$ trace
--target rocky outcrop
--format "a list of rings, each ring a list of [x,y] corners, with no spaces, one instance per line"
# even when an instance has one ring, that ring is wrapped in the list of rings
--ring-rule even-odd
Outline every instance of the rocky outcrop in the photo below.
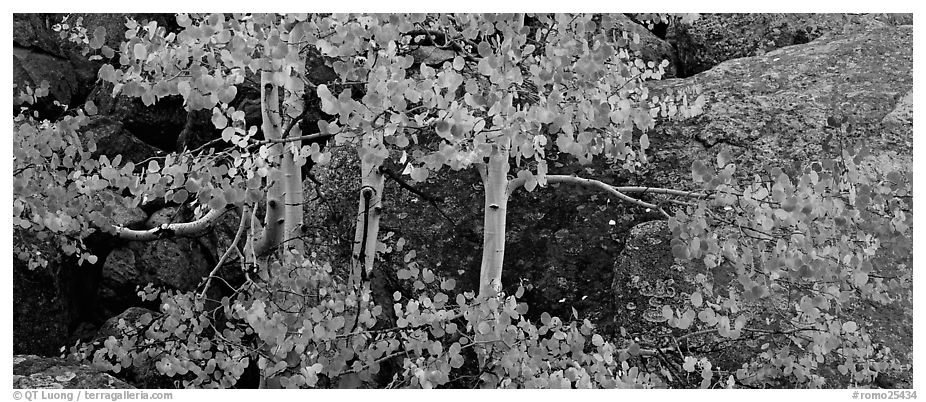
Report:
[[[138,307],[130,307],[121,313],[108,319],[101,327],[94,338],[94,342],[97,346],[101,345],[110,337],[121,339],[138,335],[139,331],[144,331],[154,319],[160,318],[161,314],[149,309]],[[129,368],[128,366],[118,375],[131,383],[144,388],[158,388],[162,386],[166,378],[158,372],[155,364],[157,360],[145,355],[137,355]]]
[[[41,357],[33,355],[13,355],[13,388],[18,389],[131,389],[135,387],[106,373],[101,372],[92,368],[88,365],[60,358]]]
[[[669,64],[665,69],[665,73],[662,78],[673,78],[678,76],[677,66],[678,62],[675,51],[670,43],[658,37],[652,32],[642,25],[632,20],[624,14],[612,14],[618,30],[625,32],[629,40],[627,46],[638,57],[645,61],[652,61],[658,65],[664,60],[668,60]],[[634,42],[635,37],[638,41]]]
[[[689,78],[654,82],[649,86],[656,94],[688,88],[700,88],[707,101],[703,114],[688,120],[661,122],[649,136],[653,145],[649,164],[638,181],[676,187],[691,185],[691,165],[694,160],[712,160],[723,150],[729,151],[737,165],[738,178],[749,177],[769,166],[780,166],[787,174],[796,171],[796,167],[824,157],[835,157],[840,141],[847,143],[865,142],[884,169],[909,169],[912,165],[912,99],[912,26],[886,27],[838,36],[828,36],[803,45],[788,46],[759,56],[726,61],[705,72]],[[828,125],[829,118],[844,119],[853,127],[847,132]]]
[[[211,230],[198,237],[186,237],[168,238],[147,242],[131,242],[112,250],[103,262],[100,297],[115,308],[126,308],[138,302],[134,292],[137,287],[151,283],[156,286],[183,291],[192,290],[209,274],[216,264],[222,253],[229,247],[237,229],[239,218],[235,213],[227,213]],[[144,226],[148,228],[157,227],[164,223],[188,221],[190,217],[183,213],[182,209],[167,207],[153,213],[148,217]],[[237,256],[227,259],[219,273],[227,280],[234,282],[241,276]]]
[[[77,47],[66,39],[62,39],[51,27],[60,22],[61,15],[47,14],[15,14],[13,21],[14,26],[13,49],[13,81],[21,91],[26,85],[37,89],[45,80],[49,86],[49,97],[36,106],[39,111],[45,110],[48,117],[53,117],[52,111],[60,113],[62,109],[50,105],[55,101],[68,105],[81,102],[87,95],[96,78],[96,74],[99,64],[93,63],[81,55]]]
[[[655,95],[698,87],[706,99],[704,113],[692,119],[660,122],[651,134],[650,163],[631,181],[675,188],[692,188],[691,165],[696,160],[713,161],[719,152],[728,151],[737,167],[736,176],[742,182],[775,166],[792,175],[814,161],[835,157],[842,144],[862,143],[870,147],[873,165],[883,171],[912,169],[912,62],[913,37],[912,26],[891,26],[884,24],[870,30],[823,36],[808,43],[785,47],[757,56],[728,60],[692,77],[650,83]],[[679,264],[674,260],[668,242],[671,237],[663,223],[649,223],[633,228],[615,267],[613,286],[619,312],[632,301],[638,310],[642,301],[633,295],[646,287],[634,285],[634,275],[651,282],[671,277],[678,294],[683,294],[685,278],[675,271],[703,273],[701,262]],[[899,306],[871,308],[864,305],[847,307],[843,313],[860,322],[882,322],[878,317],[893,317],[891,330],[869,326],[873,338],[890,347],[903,363],[912,342],[905,313]],[[734,272],[724,272],[724,264],[707,274],[715,288],[736,281]],[[732,348],[719,361],[737,362]],[[617,313],[617,321],[631,312]]]
[[[13,59],[13,74],[14,82],[21,91],[26,85],[36,89],[45,80],[49,85],[49,97],[36,106],[39,111],[43,111],[43,117],[53,118],[64,109],[52,105],[55,101],[68,105],[76,105],[84,102],[94,87],[100,65],[100,61],[90,61],[84,53],[80,45],[71,40],[71,36],[78,33],[74,28],[78,19],[86,30],[84,34],[89,36],[98,28],[104,28],[107,32],[105,44],[116,51],[120,50],[118,45],[124,38],[126,17],[132,17],[142,22],[150,20],[158,21],[161,26],[172,24],[173,16],[169,14],[14,14]],[[60,29],[63,22],[70,27],[66,30]]]
[[[701,14],[698,19],[687,23],[675,22],[669,25],[666,39],[675,47],[679,61],[679,76],[686,77],[705,71],[724,61],[737,58],[761,55],[775,49],[787,46],[806,43],[824,35],[837,35],[855,32],[863,32],[891,25],[912,24],[912,14],[883,14],[867,15],[824,13],[820,14],[770,14],[764,13],[726,14]]]
[[[187,123],[188,112],[184,109],[183,100],[179,96],[167,97],[152,105],[146,107],[141,100],[120,95],[114,98],[112,91],[112,84],[101,82],[98,86],[94,87],[88,97],[97,107],[101,115],[107,116],[122,123],[123,127],[134,135],[138,140],[164,151],[175,151],[177,139]]]
[[[121,338],[125,336],[132,336],[137,334],[139,330],[143,330],[145,326],[142,322],[146,321],[150,323],[152,319],[159,317],[160,313],[141,307],[130,307],[121,313],[108,319],[99,329],[94,339],[99,340],[103,340],[111,336],[117,338]]]
[[[90,155],[95,158],[101,155],[105,155],[111,160],[117,155],[122,155],[124,161],[131,161],[137,163],[159,153],[159,150],[137,139],[132,133],[125,129],[123,123],[111,117],[99,116],[91,119],[82,129],[79,135],[83,146],[87,147],[92,140],[97,149]]]
[[[614,273],[612,285],[615,315],[612,323],[605,324],[623,328],[631,333],[647,333],[657,324],[666,321],[662,316],[662,305],[684,310],[685,304],[696,287],[699,280],[721,294],[726,294],[726,289],[736,277],[735,271],[725,264],[712,270],[707,270],[701,261],[683,261],[674,257],[671,250],[672,235],[666,221],[659,220],[641,223],[633,227],[627,237],[624,248],[614,264]]]

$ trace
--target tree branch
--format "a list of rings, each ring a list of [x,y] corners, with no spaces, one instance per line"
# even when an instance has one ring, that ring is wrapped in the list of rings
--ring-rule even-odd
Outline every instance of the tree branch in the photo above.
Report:
[[[381,168],[382,173],[398,184],[401,187],[416,195],[425,200],[433,203],[438,202],[442,202],[444,201],[443,197],[430,195],[412,186],[400,176],[393,171],[385,168]]]
[[[662,188],[634,186],[624,186],[622,187],[615,187],[616,190],[623,193],[658,194],[679,196],[693,198],[707,198],[712,196],[702,193],[681,190]]]
[[[658,211],[667,218],[671,216],[659,206],[636,199],[629,196],[620,191],[615,187],[597,180],[564,175],[547,175],[545,177],[547,184],[556,183],[562,183],[571,184],[600,189],[614,196],[623,201],[646,208]],[[526,183],[526,178],[521,177],[510,180],[508,186],[508,190],[509,195]]]
[[[246,204],[242,206],[240,213],[241,213],[240,223],[235,236],[228,248],[223,254],[207,278],[204,288],[200,294],[200,297],[204,297],[211,283],[212,278],[216,276],[219,270],[230,255],[233,250],[237,250],[237,245],[246,229],[249,218],[249,205]]]
[[[151,241],[164,238],[178,236],[183,236],[187,237],[196,236],[213,226],[218,220],[230,207],[220,209],[212,209],[204,216],[192,222],[164,224],[156,228],[144,230],[135,230],[120,226],[116,226],[115,235],[120,238],[135,241]]]

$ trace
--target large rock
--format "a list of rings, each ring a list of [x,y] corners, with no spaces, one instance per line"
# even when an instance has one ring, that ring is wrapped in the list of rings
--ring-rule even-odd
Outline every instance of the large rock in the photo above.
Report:
[[[172,96],[161,99],[156,104],[147,106],[139,99],[120,95],[113,97],[113,85],[109,83],[101,83],[94,87],[88,97],[98,108],[100,114],[108,116],[122,123],[124,128],[135,135],[138,139],[161,150],[170,152],[175,150],[178,137],[185,127],[187,120],[187,112],[184,108],[182,97]]]
[[[13,59],[13,74],[14,82],[20,90],[27,85],[36,88],[45,80],[49,85],[49,97],[35,107],[40,111],[45,111],[44,117],[53,118],[64,109],[51,106],[54,101],[73,106],[85,101],[93,88],[100,65],[99,61],[90,61],[80,45],[70,40],[70,34],[79,19],[88,37],[100,26],[107,31],[105,44],[118,52],[120,42],[124,40],[125,22],[127,17],[132,17],[141,22],[151,20],[158,21],[159,25],[171,27],[175,25],[173,16],[169,14],[76,14],[14,14]],[[55,26],[61,24],[65,17],[70,30],[62,32],[55,30]]]
[[[239,223],[239,214],[228,212],[212,228],[199,236],[168,238],[146,242],[131,242],[115,249],[107,256],[102,266],[101,297],[117,309],[125,308],[137,304],[138,300],[135,294],[136,287],[151,283],[156,286],[183,291],[193,290],[211,272],[221,255],[231,244]],[[189,217],[182,208],[168,207],[152,213],[144,225],[151,229],[165,223],[190,221]],[[240,281],[241,273],[237,255],[225,261],[218,274],[231,283]],[[214,286],[210,291],[217,291],[220,287]]]
[[[725,14],[701,14],[699,18],[689,23],[673,22],[668,28],[667,39],[676,49],[680,67],[679,76],[686,77],[707,70],[724,61],[737,58],[761,55],[769,51],[786,46],[805,43],[827,34],[841,34],[855,32],[862,32],[894,24],[912,23],[912,15],[863,15],[824,13],[812,14],[771,14],[767,13]]]
[[[95,344],[102,345],[110,336],[118,339],[135,336],[147,328],[152,320],[161,317],[160,313],[142,307],[130,307],[121,313],[108,319],[99,329],[94,339]],[[167,378],[158,373],[155,363],[158,360],[142,355],[138,355],[131,365],[120,373],[120,377],[138,386],[146,388],[160,388]]]
[[[43,247],[51,269],[29,269],[24,262],[14,255],[13,260],[13,353],[52,355],[60,352],[59,348],[65,345],[69,338],[69,328],[74,320],[74,314],[70,306],[74,300],[60,285],[61,280],[55,273],[62,263],[60,253],[53,247]]]
[[[92,368],[88,365],[60,358],[50,358],[31,355],[13,355],[13,388],[18,389],[133,389],[134,387],[106,373],[101,372]]]
[[[638,43],[629,42],[628,46],[635,55],[645,61],[652,61],[658,65],[664,60],[668,60],[669,64],[665,69],[664,78],[673,78],[678,75],[677,66],[677,58],[672,45],[668,42],[658,37],[645,27],[623,14],[612,14],[616,24],[617,29],[626,33],[628,39],[632,40],[638,37]]]
[[[176,238],[145,242],[134,242],[125,247],[114,249],[107,257],[103,265],[101,289],[101,297],[116,302],[130,303],[138,298],[134,296],[135,287],[151,283],[156,286],[165,286],[169,288],[183,291],[192,290],[212,268],[204,255],[203,246],[194,238]]]
[[[683,261],[672,256],[671,247],[672,234],[666,221],[658,220],[641,223],[633,227],[627,237],[624,248],[619,255],[615,264],[612,285],[615,315],[612,322],[605,322],[605,326],[623,327],[627,332],[647,334],[664,321],[661,311],[663,304],[674,308],[683,307],[693,291],[697,290],[699,282],[721,295],[726,295],[729,287],[736,277],[735,271],[727,263],[708,271],[700,261]]]
[[[95,78],[99,64],[93,63],[81,55],[76,45],[61,37],[51,28],[60,21],[60,15],[48,14],[14,14],[13,63],[13,81],[21,91],[26,85],[36,88],[45,80],[49,85],[49,98],[43,101],[42,104],[49,104],[54,101],[69,105],[80,101],[85,98]]]
[[[131,161],[137,163],[158,153],[157,149],[139,140],[131,133],[125,129],[123,123],[112,118],[103,116],[93,117],[83,128],[79,134],[82,144],[86,147],[91,140],[96,145],[96,149],[92,154],[93,158],[104,154],[111,160],[117,155],[122,155],[124,161]]]
[[[825,157],[836,157],[841,137],[844,143],[864,142],[872,148],[872,153],[884,169],[908,169],[912,167],[912,42],[912,26],[894,27],[889,26],[869,31],[821,38],[807,44],[785,47],[760,56],[730,60],[691,78],[653,82],[650,86],[655,93],[699,86],[707,100],[703,114],[692,119],[659,123],[650,136],[653,147],[650,153],[651,161],[639,181],[668,186],[683,187],[691,183],[691,165],[694,160],[712,161],[720,151],[729,150],[737,164],[737,177],[750,177],[770,166],[779,166],[790,175],[797,167]],[[854,129],[847,133],[828,125],[828,118],[846,119]]]
[[[96,305],[96,283],[99,273],[99,264],[78,266],[76,257],[63,254],[54,238],[38,236],[28,231],[15,230],[13,234],[13,247],[20,253],[13,253],[13,321],[12,325],[13,339],[13,354],[59,355],[61,346],[72,345],[82,334],[81,321],[93,321],[100,312]],[[31,255],[39,255],[46,261],[43,267],[28,266]],[[97,248],[97,236],[91,236],[86,239],[87,247]]]

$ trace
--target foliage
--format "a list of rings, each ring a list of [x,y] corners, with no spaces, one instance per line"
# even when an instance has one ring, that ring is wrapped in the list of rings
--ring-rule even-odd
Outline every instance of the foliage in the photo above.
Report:
[[[544,313],[537,323],[524,317],[528,307],[513,296],[477,299],[473,292],[455,293],[455,280],[435,276],[432,270],[417,265],[411,250],[406,254],[407,266],[399,275],[410,283],[426,289],[409,298],[396,291],[393,308],[398,318],[395,327],[380,328],[376,325],[384,307],[371,304],[368,293],[358,295],[331,276],[331,267],[294,255],[258,274],[261,280],[248,282],[231,297],[207,301],[191,293],[157,292],[150,288],[139,293],[146,298],[160,298],[161,315],[144,315],[137,323],[120,323],[124,336],[111,336],[96,345],[83,345],[72,350],[78,356],[88,358],[97,366],[115,372],[138,370],[153,364],[159,372],[185,387],[233,387],[251,362],[256,362],[270,388],[339,387],[376,386],[377,375],[394,359],[401,359],[401,368],[390,381],[389,387],[471,387],[532,388],[649,387],[660,384],[658,379],[628,364],[628,358],[639,354],[639,347],[621,350],[595,333],[592,322],[566,322]],[[306,291],[320,289],[321,301],[312,307]]]
[[[708,281],[701,281],[702,291],[691,294],[691,307],[682,312],[668,309],[663,313],[672,327],[713,331],[724,338],[735,339],[751,334],[765,340],[757,357],[735,372],[737,380],[751,385],[790,375],[799,383],[814,387],[824,386],[827,380],[818,373],[821,366],[828,365],[855,382],[869,382],[876,374],[897,365],[876,352],[875,342],[850,315],[852,305],[861,302],[887,305],[907,296],[912,282],[912,223],[911,172],[873,170],[866,159],[871,151],[864,147],[846,147],[837,158],[814,161],[798,171],[794,179],[778,168],[770,168],[767,175],[741,187],[733,178],[735,166],[725,152],[718,155],[715,167],[697,161],[692,164],[692,178],[714,197],[682,208],[669,221],[673,234],[672,253],[681,260],[701,260],[709,270],[725,263],[736,270],[738,284],[728,289],[714,289]]]
[[[248,208],[265,201],[265,227],[273,225],[273,203],[279,201],[277,183],[310,160],[323,166],[330,160],[330,148],[302,141],[333,137],[333,146],[353,146],[363,164],[395,166],[413,182],[424,182],[445,166],[455,170],[482,165],[500,155],[504,185],[520,182],[529,190],[547,184],[547,153],[567,154],[580,164],[602,154],[612,164],[630,172],[647,161],[648,131],[660,118],[697,116],[706,100],[684,91],[654,100],[642,81],[660,77],[663,66],[630,58],[608,15],[346,15],[178,14],[179,33],[130,20],[119,52],[104,46],[105,31],[63,27],[96,58],[111,60],[100,69],[99,78],[114,85],[113,94],[139,97],[148,106],[168,96],[181,96],[189,110],[209,109],[223,148],[207,147],[134,162],[94,155],[96,145],[79,135],[96,110],[92,103],[70,111],[59,122],[39,121],[25,110],[14,118],[14,229],[59,241],[64,251],[92,264],[98,258],[87,252],[82,240],[95,231],[142,237],[119,221],[119,211],[159,199],[196,206],[196,221],[206,227],[213,213],[241,209],[243,229],[250,218],[249,239],[258,235],[257,213],[248,217]],[[692,167],[692,179],[703,187],[700,193],[655,189],[671,201],[672,254],[680,260],[700,260],[710,271],[722,265],[735,268],[739,281],[717,289],[705,275],[682,312],[664,305],[661,319],[679,339],[765,342],[737,368],[720,367],[691,350],[647,349],[634,341],[605,339],[588,320],[565,322],[546,313],[528,315],[521,288],[512,296],[455,292],[455,281],[417,263],[411,250],[398,276],[412,293],[395,292],[392,306],[374,304],[369,289],[350,287],[342,272],[317,257],[327,252],[274,249],[270,254],[240,259],[249,279],[218,301],[196,293],[141,291],[143,299],[160,301],[160,313],[124,325],[125,335],[75,347],[72,352],[114,372],[139,371],[150,365],[182,387],[234,387],[247,370],[259,370],[262,386],[287,388],[343,386],[442,387],[649,387],[673,384],[713,386],[827,385],[820,368],[829,365],[858,383],[892,367],[888,356],[876,354],[874,339],[846,311],[857,300],[886,304],[910,288],[911,172],[883,172],[868,165],[868,150],[845,147],[836,158],[816,161],[790,175],[775,167],[747,184],[734,181],[735,163],[722,152],[710,166],[699,160]],[[262,87],[262,126],[247,125],[244,112],[232,107],[240,86],[253,84],[256,74],[265,86],[283,89],[281,98]],[[338,75],[331,83],[314,83],[306,72],[308,51],[319,52]],[[316,98],[329,118],[303,123],[305,98]],[[34,267],[43,266],[42,256],[20,241],[14,251]],[[29,103],[48,91],[47,87],[21,92],[16,102]],[[143,234],[156,238],[174,235],[178,226],[166,225]],[[597,183],[616,192],[636,190]],[[509,181],[510,156],[518,170]],[[404,239],[393,247],[402,253]]]

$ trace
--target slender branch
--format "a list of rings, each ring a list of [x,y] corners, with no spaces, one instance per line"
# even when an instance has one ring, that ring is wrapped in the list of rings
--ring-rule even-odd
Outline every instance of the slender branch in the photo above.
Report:
[[[597,188],[610,194],[626,202],[646,208],[658,211],[667,218],[671,216],[659,206],[636,199],[626,195],[615,187],[597,180],[565,175],[547,175],[545,178],[548,184],[553,183],[562,183],[578,185],[588,187]],[[509,181],[508,190],[509,195],[518,188],[522,186],[526,183],[526,178],[520,177]]]
[[[437,204],[444,201],[444,197],[430,195],[410,185],[399,175],[389,169],[381,168],[384,175],[398,184],[403,188],[425,200],[438,211],[438,213],[455,227],[456,227],[457,223]]]
[[[115,235],[120,238],[135,241],[150,241],[168,237],[181,236],[189,237],[198,235],[208,229],[217,222],[220,217],[230,208],[228,207],[221,209],[212,209],[204,216],[192,222],[165,224],[155,228],[144,230],[135,230],[120,226],[116,226]]]
[[[241,213],[240,223],[235,236],[228,248],[223,254],[209,275],[202,291],[199,297],[204,297],[211,283],[213,277],[215,277],[220,269],[233,251],[237,249],[237,244],[239,243],[242,236],[245,231],[250,216],[248,212],[249,206],[246,204],[242,206],[240,213]]]
[[[330,138],[335,136],[335,134],[325,133],[318,133],[314,134],[301,136],[278,139],[268,139],[257,142],[248,146],[248,150],[249,149],[263,145],[269,144],[286,143],[300,141],[310,141],[320,139]]]
[[[763,333],[773,335],[789,335],[793,333],[804,331],[819,331],[818,329],[812,328],[796,328],[784,331],[767,330],[761,329],[744,327],[742,330],[748,332]],[[715,328],[707,329],[686,334],[676,338],[676,341],[680,341],[692,337],[716,332],[720,329],[716,327]]]
[[[620,187],[615,187],[616,190],[623,193],[636,193],[645,194],[649,193],[654,194],[659,194],[679,196],[694,198],[707,198],[712,196],[707,194],[689,191],[672,189],[651,187],[631,186],[624,186]]]
[[[443,197],[430,195],[412,186],[400,176],[393,171],[385,168],[380,168],[381,172],[394,181],[401,187],[416,195],[425,200],[431,202],[442,202],[444,201]]]

